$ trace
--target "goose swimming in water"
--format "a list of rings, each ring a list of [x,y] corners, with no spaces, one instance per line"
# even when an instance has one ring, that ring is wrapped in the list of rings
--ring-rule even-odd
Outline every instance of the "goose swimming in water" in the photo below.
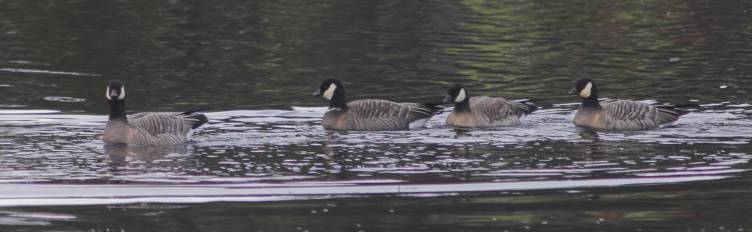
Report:
[[[108,84],[105,96],[108,102],[110,112],[108,121],[103,133],[102,140],[106,143],[112,143],[142,145],[170,145],[179,144],[187,142],[190,131],[208,122],[207,116],[190,111],[181,113],[137,113],[126,117],[125,105],[126,89],[123,83],[118,80],[111,80]]]
[[[449,126],[466,128],[479,127],[486,127],[509,126],[519,125],[521,122],[520,118],[537,110],[536,106],[529,102],[521,101],[512,101],[499,97],[484,97],[486,96],[471,97],[466,88],[458,84],[451,87],[443,103],[454,102],[455,107],[448,117],[446,122]]]
[[[364,99],[347,102],[346,99],[344,86],[341,81],[334,79],[330,79],[321,83],[319,90],[314,93],[315,96],[321,96],[329,101],[329,109],[323,117],[323,128],[331,130],[347,130],[368,131],[391,130],[406,130],[413,128],[422,127],[440,108],[433,104],[409,103],[400,103],[386,100],[376,99]]]
[[[656,128],[662,125],[676,121],[682,115],[688,113],[674,108],[676,106],[662,105],[652,105],[645,103],[627,100],[616,100],[600,102],[598,99],[598,93],[596,85],[594,81],[590,79],[580,79],[574,82],[574,86],[568,94],[577,95],[583,99],[582,103],[578,109],[574,118],[573,123],[578,126],[597,129],[610,130],[640,130]]]

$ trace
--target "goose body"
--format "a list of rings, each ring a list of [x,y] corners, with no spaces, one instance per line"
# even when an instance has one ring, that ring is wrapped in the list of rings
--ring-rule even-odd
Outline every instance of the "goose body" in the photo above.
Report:
[[[536,106],[528,102],[511,101],[500,97],[487,97],[483,96],[475,97],[470,97],[468,91],[460,85],[456,85],[449,89],[448,95],[443,102],[453,101],[455,104],[455,108],[449,115],[446,122],[449,126],[469,128],[476,127],[489,127],[512,126],[521,124],[521,117],[537,110]]]
[[[343,84],[339,80],[330,79],[322,83],[320,89],[313,95],[320,95],[330,101],[329,110],[324,114],[322,124],[325,129],[334,130],[371,131],[398,130],[408,130],[412,128],[422,127],[428,119],[430,119],[439,108],[431,104],[409,103],[402,103],[378,99],[369,99],[357,100],[346,103],[344,88]]]
[[[587,79],[582,79],[575,82],[575,86],[569,94],[576,94],[583,98],[583,102],[578,109],[572,122],[577,126],[606,130],[639,130],[652,129],[678,120],[680,116],[686,114],[686,112],[676,109],[672,106],[664,105],[652,105],[645,103],[627,100],[616,100],[600,102],[597,98],[597,91],[594,81]]]
[[[108,122],[103,134],[103,141],[107,143],[120,143],[140,145],[171,145],[184,143],[188,141],[190,132],[207,121],[206,117],[201,114],[193,113],[189,114],[175,113],[139,113],[132,115],[126,119],[110,119]]]
[[[191,129],[195,129],[204,124],[209,120],[202,114],[193,112],[175,113],[140,113],[134,114],[129,117],[125,116],[125,89],[120,81],[115,80],[110,82],[106,95],[110,105],[110,112],[109,119],[103,133],[102,139],[105,143],[118,144],[151,145],[171,145],[184,143],[188,141]]]

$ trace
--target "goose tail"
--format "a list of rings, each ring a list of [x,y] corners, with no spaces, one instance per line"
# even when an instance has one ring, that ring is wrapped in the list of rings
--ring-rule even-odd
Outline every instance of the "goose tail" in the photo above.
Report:
[[[667,114],[672,115],[677,118],[680,116],[690,113],[686,110],[677,109],[677,106],[667,105],[660,105],[662,106],[658,106],[659,111],[660,111]]]
[[[530,114],[539,109],[539,107],[527,100],[519,100],[521,101],[516,101],[519,103],[525,106],[525,107],[522,108],[524,114],[526,115]]]
[[[186,111],[181,113],[183,115],[190,115],[199,112],[204,111],[211,110],[214,108],[212,107],[203,107],[205,108],[200,108]]]
[[[185,116],[193,121],[191,128],[191,129],[195,129],[207,123],[208,122],[208,118],[203,114],[197,113],[198,112],[207,110],[212,109],[207,107],[208,108],[203,108],[186,111],[181,113],[181,115],[185,115]]]
[[[443,109],[445,107],[441,106],[444,104],[440,102],[431,102],[429,103],[421,103],[422,105],[431,110],[432,113],[435,113]]]
[[[689,103],[685,104],[669,104],[659,105],[658,107],[664,110],[665,111],[669,111],[673,114],[678,115],[676,116],[681,116],[689,113],[690,111],[682,109],[677,109],[680,108],[699,108],[700,106],[699,104]]]

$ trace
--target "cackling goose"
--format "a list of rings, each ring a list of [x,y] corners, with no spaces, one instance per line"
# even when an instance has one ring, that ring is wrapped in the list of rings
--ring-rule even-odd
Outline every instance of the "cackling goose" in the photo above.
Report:
[[[449,89],[448,94],[444,99],[443,103],[454,102],[455,107],[448,117],[446,122],[449,126],[470,128],[471,127],[484,127],[513,126],[521,123],[520,118],[537,110],[537,107],[531,103],[522,101],[512,101],[499,97],[487,97],[483,96],[475,97],[470,97],[469,92],[462,85],[456,84]]]
[[[674,108],[676,106],[662,105],[652,105],[644,103],[626,100],[615,100],[600,102],[599,103],[596,84],[590,79],[581,79],[574,82],[574,88],[570,90],[569,94],[577,95],[583,98],[583,102],[578,109],[573,121],[576,126],[607,130],[639,130],[655,128],[663,124],[674,122],[682,115],[688,113]]]
[[[205,115],[191,111],[180,113],[139,113],[126,117],[125,104],[125,87],[121,81],[117,80],[112,80],[108,84],[105,96],[109,104],[110,112],[108,122],[104,130],[102,139],[106,143],[132,144],[141,145],[170,145],[183,143],[187,141],[191,129],[195,129],[204,124],[208,121]]]
[[[387,100],[373,99],[365,99],[346,102],[345,90],[343,84],[338,80],[332,78],[321,83],[319,90],[313,94],[316,96],[321,96],[329,101],[329,109],[323,117],[323,128],[331,130],[352,130],[367,131],[390,130],[407,130],[411,128],[422,127],[440,108],[433,104],[407,103],[399,103]]]

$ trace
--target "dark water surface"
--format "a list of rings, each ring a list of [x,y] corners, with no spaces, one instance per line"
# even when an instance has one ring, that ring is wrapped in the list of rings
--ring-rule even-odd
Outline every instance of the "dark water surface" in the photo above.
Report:
[[[481,1],[172,1],[144,2],[116,1],[0,1],[0,231],[752,231],[752,185],[752,104],[752,1]],[[460,132],[443,126],[447,111],[430,120],[426,129],[396,132],[326,132],[319,126],[325,100],[310,96],[322,79],[335,78],[345,80],[350,98],[385,98],[403,101],[431,101],[441,98],[451,83],[464,83],[473,94],[531,99],[543,109],[526,118],[520,127]],[[163,147],[105,146],[99,138],[108,113],[103,95],[107,79],[126,80],[129,111],[177,111],[211,106],[210,123],[197,131],[191,144]],[[574,127],[570,122],[578,99],[565,95],[572,80],[583,77],[597,79],[602,97],[701,105],[672,125],[658,130],[631,132],[593,132]]]

